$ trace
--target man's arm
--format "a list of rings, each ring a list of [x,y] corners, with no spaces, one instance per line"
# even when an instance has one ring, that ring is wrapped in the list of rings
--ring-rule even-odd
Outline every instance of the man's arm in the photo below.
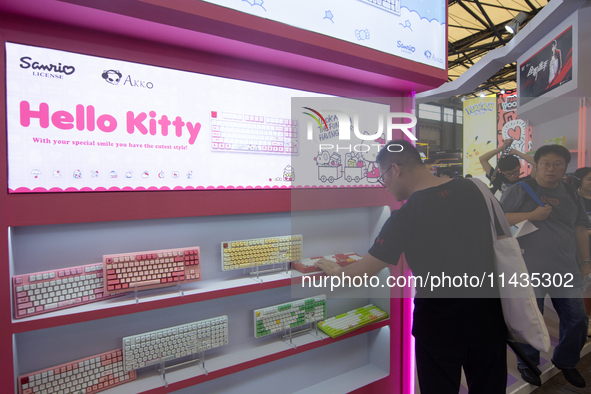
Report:
[[[534,211],[528,212],[513,212],[505,213],[509,225],[514,225],[521,222],[525,220],[534,221],[539,221],[544,220],[548,217],[552,210],[552,205],[545,205],[545,207],[538,206]]]
[[[590,261],[589,248],[589,236],[586,227],[581,225],[575,225],[575,238],[578,258],[582,261]],[[581,266],[581,273],[583,276],[591,274],[591,264],[586,263]]]
[[[489,162],[490,159],[504,150],[512,144],[513,139],[507,138],[501,146],[480,156],[479,160],[487,175],[491,173],[492,167]],[[494,176],[496,174],[493,174],[493,178]]]
[[[509,153],[510,155],[514,155],[519,157],[529,163],[532,167],[532,171],[530,175],[533,178],[535,178],[535,172],[536,170],[534,157],[526,154],[515,149],[511,149]]]
[[[328,275],[333,276],[339,276],[344,275],[352,278],[357,276],[361,277],[365,274],[372,276],[376,275],[385,268],[386,268],[390,265],[374,257],[367,252],[362,259],[345,267],[341,267],[335,262],[322,258],[314,264]]]

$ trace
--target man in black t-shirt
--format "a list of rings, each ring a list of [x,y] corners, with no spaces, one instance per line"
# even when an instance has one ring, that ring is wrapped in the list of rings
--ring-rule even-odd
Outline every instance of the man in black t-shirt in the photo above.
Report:
[[[374,275],[390,265],[396,265],[403,252],[414,276],[482,277],[494,271],[494,253],[488,208],[480,191],[472,181],[459,178],[445,179],[433,177],[423,164],[417,150],[408,141],[398,140],[391,142],[382,149],[376,158],[381,174],[379,181],[398,201],[408,200],[399,210],[393,212],[382,228],[374,244],[361,261],[343,268],[327,260],[321,260],[316,264],[329,275],[350,276]],[[485,394],[505,394],[507,379],[506,350],[506,328],[497,289],[486,285],[481,288],[455,287],[451,283],[431,291],[429,284],[416,290],[413,330],[418,375],[421,394],[457,394],[460,389],[461,370],[464,369],[470,392]]]
[[[502,193],[510,186],[523,180],[530,178],[530,176],[520,177],[521,173],[521,165],[519,158],[524,160],[533,166],[535,165],[534,158],[514,149],[510,149],[507,155],[500,158],[497,165],[498,169],[497,171],[490,165],[489,160],[498,154],[510,148],[514,140],[508,137],[499,148],[488,152],[478,158],[485,172],[486,176],[491,182],[492,187],[491,191],[494,195],[498,190]]]

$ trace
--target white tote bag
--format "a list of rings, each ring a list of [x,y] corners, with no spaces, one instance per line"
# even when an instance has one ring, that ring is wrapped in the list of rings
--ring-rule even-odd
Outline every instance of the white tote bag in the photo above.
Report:
[[[527,343],[540,351],[548,352],[550,347],[550,337],[543,317],[538,307],[533,287],[529,284],[525,287],[521,286],[522,282],[519,278],[516,286],[508,283],[511,277],[521,278],[522,273],[529,274],[521,253],[521,249],[516,238],[512,237],[509,225],[498,200],[494,197],[484,183],[477,179],[472,178],[473,182],[478,186],[486,201],[490,214],[497,275],[504,273],[504,284],[499,280],[499,290],[504,318],[510,335],[516,342]],[[498,239],[494,219],[495,213],[506,238]]]

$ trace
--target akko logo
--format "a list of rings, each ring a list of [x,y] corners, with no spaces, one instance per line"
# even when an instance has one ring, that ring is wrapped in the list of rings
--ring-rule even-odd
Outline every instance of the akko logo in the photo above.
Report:
[[[120,81],[123,77],[123,74],[118,70],[112,70],[105,70],[101,75],[102,79],[103,79],[108,83],[112,85],[118,85]],[[149,81],[139,80],[133,79],[131,75],[127,75],[124,80],[123,85],[124,86],[152,89],[154,87],[153,83]]]
[[[54,64],[44,64],[33,60],[30,56],[25,56],[20,58],[20,67],[24,69],[33,69],[33,75],[36,76],[55,79],[63,79],[64,75],[72,75],[75,71],[75,67],[68,65],[62,65],[61,62],[56,65]]]
[[[104,70],[101,76],[104,80],[109,83],[113,85],[117,85],[122,77],[122,75],[120,71],[116,70]]]
[[[443,63],[443,59],[441,58],[436,57],[433,53],[428,50],[427,49],[424,53],[424,56],[429,60],[439,63]]]

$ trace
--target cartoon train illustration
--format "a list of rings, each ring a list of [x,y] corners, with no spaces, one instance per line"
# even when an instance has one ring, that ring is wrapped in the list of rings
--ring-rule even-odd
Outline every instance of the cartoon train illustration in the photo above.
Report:
[[[350,183],[354,181],[358,183],[367,176],[367,172],[366,163],[361,153],[350,152],[345,155],[345,180]]]
[[[315,159],[316,163],[318,167],[318,179],[324,183],[328,181],[328,182],[332,183],[336,180],[342,178],[344,173],[341,159],[341,155],[335,152],[331,156],[328,151],[321,151]]]

